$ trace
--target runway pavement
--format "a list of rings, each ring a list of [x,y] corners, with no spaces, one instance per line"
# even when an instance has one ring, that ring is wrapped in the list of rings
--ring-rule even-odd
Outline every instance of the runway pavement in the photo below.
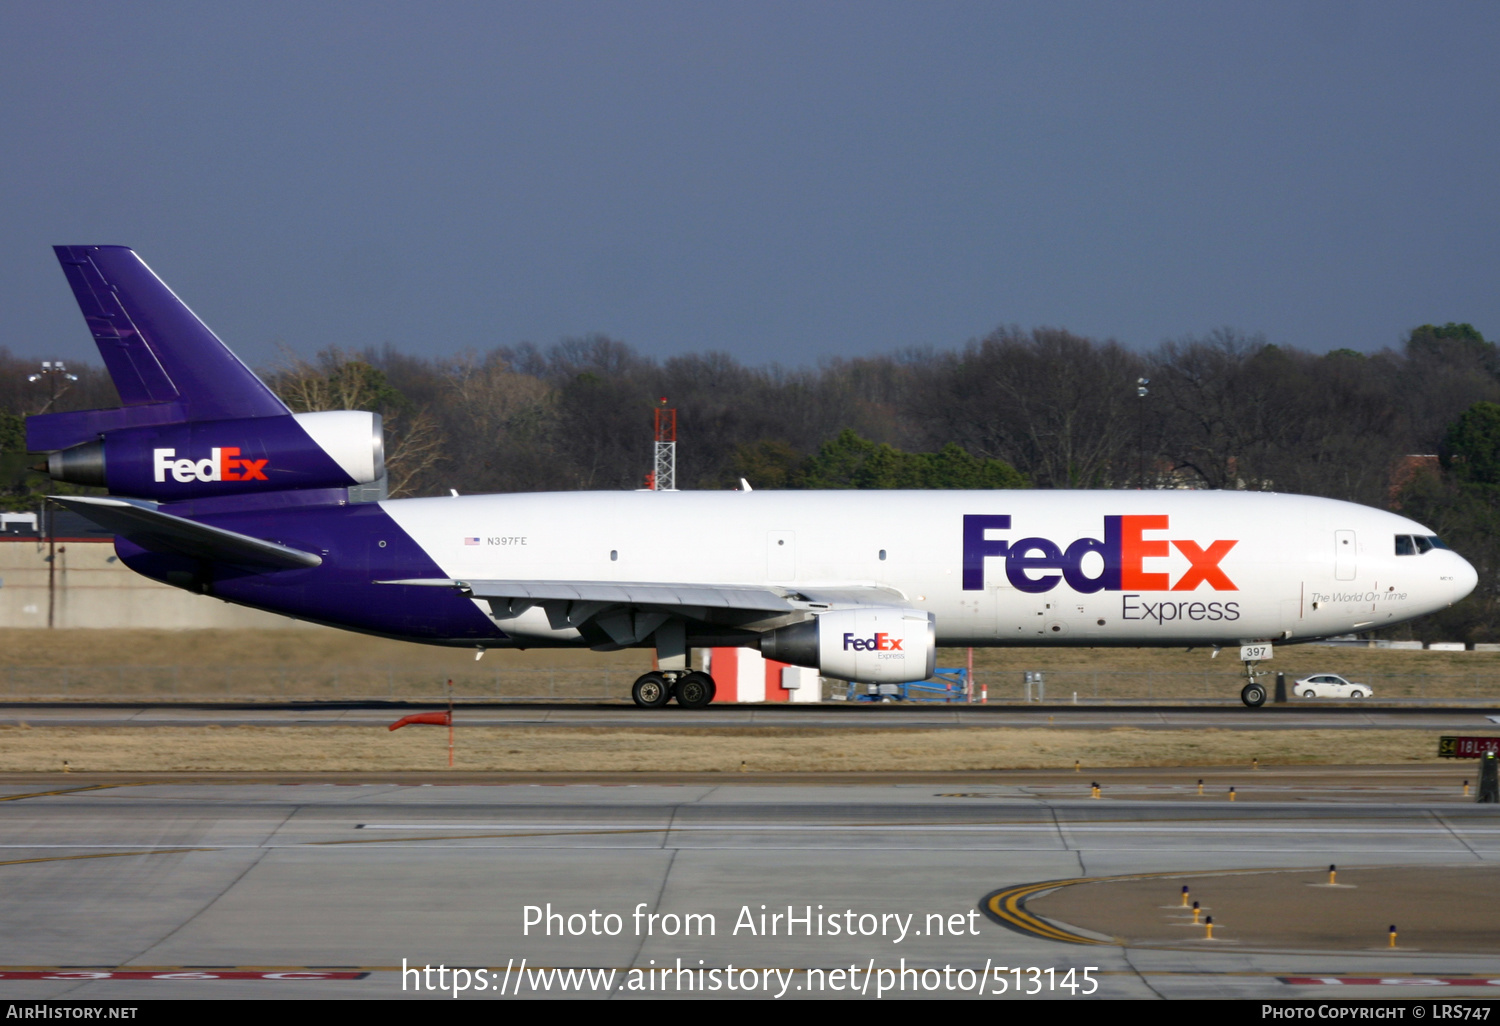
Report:
[[[1291,869],[1245,877],[1294,916],[1308,881],[1333,863],[1352,876],[1359,867],[1412,867],[1358,878],[1350,897],[1375,910],[1432,866],[1490,880],[1500,861],[1500,808],[1463,800],[1449,767],[1294,770],[1255,778],[1256,800],[1230,803],[1218,792],[1200,798],[1187,770],[1118,770],[1093,800],[1085,777],[1055,773],[986,773],[939,782],[654,782],[574,785],[382,782],[305,784],[94,781],[67,777],[0,784],[0,998],[300,997],[452,999],[417,986],[467,982],[461,1001],[568,995],[709,996],[929,997],[1049,998],[1319,997],[1500,994],[1500,926],[1492,924],[1493,890],[1421,913],[1472,938],[1463,951],[1389,950],[1382,920],[1374,937],[1356,915],[1319,950],[1293,951],[1262,943],[1250,918],[1220,911],[1213,943],[1188,928],[1181,939],[1122,946],[1091,924],[1048,919],[1026,907],[1068,887],[1095,887],[1104,903],[1141,904],[1140,888],[1094,881],[1158,873],[1164,904],[1177,895],[1179,875],[1207,893],[1218,873]],[[555,976],[552,969],[599,969],[607,975]],[[1033,891],[1007,906],[997,894]]]
[[[509,704],[462,703],[456,707],[455,720],[468,726],[666,728],[934,729],[979,727],[1093,729],[1128,727],[1147,729],[1365,729],[1500,730],[1500,705],[1474,703],[1443,705],[1304,704],[1299,703],[1250,709],[1239,705],[1058,705],[1054,706],[958,705],[716,705],[697,711],[670,706],[650,711],[629,705]],[[243,703],[174,703],[73,702],[0,704],[0,725],[73,726],[383,726],[415,710],[443,708],[442,703],[362,702]]]

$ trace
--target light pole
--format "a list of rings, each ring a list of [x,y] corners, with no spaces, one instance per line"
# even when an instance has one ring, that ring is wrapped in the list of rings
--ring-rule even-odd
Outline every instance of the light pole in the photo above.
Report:
[[[32,384],[46,379],[49,390],[49,398],[41,413],[46,413],[52,410],[59,395],[65,392],[71,383],[79,380],[77,376],[67,371],[65,364],[60,360],[42,362],[41,370],[27,377]],[[42,517],[47,536],[48,554],[48,628],[53,628],[55,623],[57,552],[53,522],[53,511],[45,498],[42,502]]]
[[[49,387],[49,400],[40,412],[49,412],[54,405],[58,396],[67,390],[67,383],[79,381],[78,377],[67,370],[63,361],[43,361],[41,371],[28,376],[28,381],[34,383],[46,379]],[[60,381],[65,383],[59,388]]]
[[[1139,400],[1138,407],[1138,489],[1145,489],[1145,399],[1149,393],[1149,379],[1141,376],[1137,381],[1136,394]]]

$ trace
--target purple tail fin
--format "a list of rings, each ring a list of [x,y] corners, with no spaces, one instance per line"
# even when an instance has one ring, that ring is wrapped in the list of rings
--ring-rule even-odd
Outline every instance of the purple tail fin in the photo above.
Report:
[[[287,406],[205,326],[127,246],[53,246],[58,258],[124,406],[117,410],[94,410],[29,417],[26,427],[27,449],[36,454],[76,446],[114,429],[193,422],[288,416]]]
[[[288,409],[197,317],[130,248],[117,246],[60,246],[54,248],[125,406],[180,401],[189,421],[287,415]]]
[[[53,247],[126,409],[34,417],[28,425],[28,448],[39,451],[62,448],[122,424],[164,423],[283,416],[291,411],[197,317],[130,248],[118,246],[61,246]]]

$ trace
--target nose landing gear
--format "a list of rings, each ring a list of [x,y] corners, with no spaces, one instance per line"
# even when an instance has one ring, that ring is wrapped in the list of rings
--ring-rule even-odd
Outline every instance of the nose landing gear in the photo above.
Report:
[[[1247,681],[1241,692],[1241,699],[1244,705],[1251,708],[1257,708],[1263,706],[1267,697],[1266,687],[1256,679],[1270,672],[1257,669],[1259,660],[1245,660],[1244,664]]]

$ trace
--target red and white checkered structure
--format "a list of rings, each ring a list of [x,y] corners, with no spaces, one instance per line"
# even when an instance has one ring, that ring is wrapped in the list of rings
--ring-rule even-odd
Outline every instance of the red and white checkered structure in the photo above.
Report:
[[[703,650],[702,667],[713,677],[717,687],[715,702],[818,702],[822,699],[820,678],[816,669],[794,666],[765,658],[754,649],[725,647]]]

